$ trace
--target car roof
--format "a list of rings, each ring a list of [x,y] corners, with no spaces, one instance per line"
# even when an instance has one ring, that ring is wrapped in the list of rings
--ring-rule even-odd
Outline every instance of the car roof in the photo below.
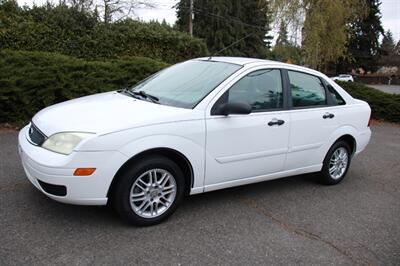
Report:
[[[210,57],[205,57],[194,59],[195,60],[207,61],[222,62],[240,65],[243,66],[252,64],[256,64],[271,65],[281,67],[285,67],[293,69],[301,70],[314,74],[321,76],[319,75],[323,74],[313,69],[297,65],[284,63],[276,61],[270,60],[253,58],[239,57],[230,57],[216,56],[212,56]]]
[[[241,65],[245,65],[245,64],[261,62],[268,63],[266,62],[276,63],[276,62],[268,60],[258,59],[254,58],[238,57],[232,57],[214,56],[210,56],[212,57],[207,57],[199,58],[196,60],[208,61],[212,61],[229,63]]]

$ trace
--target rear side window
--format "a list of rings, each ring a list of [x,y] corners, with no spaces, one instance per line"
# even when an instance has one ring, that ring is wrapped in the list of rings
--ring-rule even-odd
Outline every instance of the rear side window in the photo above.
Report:
[[[327,86],[328,90],[331,95],[331,97],[334,102],[334,104],[340,105],[344,105],[346,104],[344,100],[340,95],[333,87],[332,85],[328,84]]]
[[[326,105],[327,101],[324,87],[321,80],[315,76],[299,72],[292,71],[288,71],[292,100],[293,107],[300,107],[315,106]]]

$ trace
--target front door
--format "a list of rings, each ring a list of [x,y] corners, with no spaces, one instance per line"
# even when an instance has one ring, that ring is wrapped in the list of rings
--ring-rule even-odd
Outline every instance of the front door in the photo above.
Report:
[[[231,183],[239,180],[260,177],[283,170],[288,146],[290,119],[288,112],[283,110],[283,95],[281,71],[277,69],[259,69],[246,74],[224,93],[214,105],[213,109],[219,105],[228,102],[244,102],[250,104],[252,111],[249,115],[213,115],[212,111],[206,117],[207,138],[206,143],[206,174],[205,185],[207,190],[228,186]]]

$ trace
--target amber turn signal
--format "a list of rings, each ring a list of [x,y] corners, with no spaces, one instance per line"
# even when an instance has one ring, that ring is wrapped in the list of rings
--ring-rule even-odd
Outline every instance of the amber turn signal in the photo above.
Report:
[[[88,176],[94,173],[96,169],[97,168],[77,168],[74,172],[73,176]]]

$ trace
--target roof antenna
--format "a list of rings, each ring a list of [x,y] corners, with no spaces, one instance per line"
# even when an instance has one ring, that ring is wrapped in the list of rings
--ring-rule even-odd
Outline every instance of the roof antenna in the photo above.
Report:
[[[215,53],[209,56],[208,60],[211,60],[213,56],[215,56],[229,48],[235,45],[241,41],[249,37],[255,33],[251,33],[242,38],[234,42],[220,50]]]

